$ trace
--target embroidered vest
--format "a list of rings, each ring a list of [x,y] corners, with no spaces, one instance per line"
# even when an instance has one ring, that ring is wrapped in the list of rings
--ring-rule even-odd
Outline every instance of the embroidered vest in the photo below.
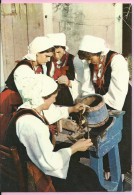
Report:
[[[45,123],[42,118],[37,115],[37,113],[30,109],[21,109],[17,111],[11,120],[9,124],[7,129],[6,136],[5,145],[7,145],[9,147],[14,146],[12,145],[19,146],[20,146],[21,143],[20,142],[17,135],[16,134],[16,123],[17,119],[23,115],[30,114],[35,116],[40,119],[43,123],[47,124],[47,120]],[[50,140],[52,140],[52,135],[50,131]]]
[[[66,53],[66,61],[63,67],[61,67],[61,72],[59,67],[59,72],[57,76],[55,77],[58,77],[62,75],[66,75],[67,76],[69,80],[74,80],[75,76],[74,66],[73,61],[74,56],[72,54]],[[47,69],[47,75],[50,76],[50,72],[52,67],[52,61],[46,63]]]
[[[97,85],[93,83],[95,88],[96,93],[101,94],[99,95],[103,95],[107,93],[109,86],[111,78],[111,60],[113,60],[109,58],[113,58],[111,57],[115,55],[113,54],[117,54],[117,53],[113,51],[109,51],[107,55],[104,68],[105,68],[104,76],[103,80],[104,79],[103,85],[99,89]],[[93,78],[94,65],[93,64],[89,64],[89,65],[91,72],[91,77]]]
[[[32,163],[27,154],[25,146],[20,142],[18,137],[16,134],[16,123],[17,119],[23,115],[30,114],[35,116],[40,119],[43,123],[45,123],[42,118],[39,117],[33,110],[29,109],[20,109],[15,115],[10,122],[7,130],[6,137],[4,145],[9,146],[7,147],[16,146],[19,154],[22,166],[24,177],[25,175],[26,186],[28,189],[29,190],[41,192],[46,191],[55,191],[54,187],[52,183],[51,177],[46,175]],[[52,135],[50,131],[50,140],[52,140]],[[31,178],[31,180],[29,179]],[[30,132],[30,129],[29,130]],[[30,175],[30,178],[29,177]]]

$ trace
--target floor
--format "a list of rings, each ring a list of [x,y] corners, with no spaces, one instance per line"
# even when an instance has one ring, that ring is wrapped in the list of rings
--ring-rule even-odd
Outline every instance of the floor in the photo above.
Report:
[[[125,177],[123,185],[123,191],[127,191],[125,192],[130,191],[132,190],[132,174],[133,173],[129,172],[125,174]]]
[[[124,176],[123,186],[123,190],[124,192],[128,192],[132,190],[132,173],[131,172],[127,172]],[[88,166],[89,166],[89,159],[83,158],[82,157],[80,162]]]
[[[125,192],[131,191],[132,189],[132,175],[131,171],[129,172],[124,175],[123,190]],[[73,133],[65,130],[62,130],[61,134],[60,132],[59,135],[56,136],[57,143],[60,142],[64,142],[73,143],[68,139],[68,135],[69,136]],[[80,162],[88,166],[89,166],[89,159],[85,158],[81,158]]]

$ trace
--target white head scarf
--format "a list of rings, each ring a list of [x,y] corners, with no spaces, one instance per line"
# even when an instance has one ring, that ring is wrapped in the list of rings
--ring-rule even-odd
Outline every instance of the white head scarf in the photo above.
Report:
[[[67,48],[64,50],[68,51],[69,49],[69,48],[66,44],[66,35],[63,33],[49,33],[51,34],[47,34],[47,37],[50,39],[54,46],[62,46]]]
[[[96,53],[101,52],[106,53],[106,50],[110,50],[106,47],[106,43],[104,39],[97,37],[89,35],[85,35],[81,41],[79,48],[79,50],[80,50],[92,53]]]
[[[27,101],[20,106],[19,108],[33,108],[37,107],[42,104],[44,103],[44,101],[42,97],[45,97],[51,94],[56,90],[58,86],[56,82],[53,79],[46,75],[41,74],[37,74],[37,76],[35,73],[35,77],[33,83],[33,85],[32,86],[27,88],[27,92],[26,90],[25,92],[27,96]]]
[[[53,45],[51,40],[47,37],[43,36],[39,36],[41,37],[37,37],[29,44],[28,49],[28,54],[23,57],[23,59],[26,58],[26,59],[36,61],[36,54],[39,52],[41,52],[53,47],[55,46]]]

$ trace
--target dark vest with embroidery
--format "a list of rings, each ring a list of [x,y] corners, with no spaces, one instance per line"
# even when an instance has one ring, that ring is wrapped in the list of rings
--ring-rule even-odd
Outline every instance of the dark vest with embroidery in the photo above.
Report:
[[[63,84],[59,84],[59,90],[57,98],[56,96],[56,101],[55,103],[56,105],[71,106],[73,105],[73,99],[68,86],[67,86]],[[74,56],[72,54],[66,53],[67,60],[66,61],[66,62],[63,67],[63,68],[67,67],[65,68],[67,69],[63,75],[66,75],[67,76],[69,80],[74,80],[75,76],[74,66],[73,62]],[[46,63],[47,69],[47,75],[50,76],[50,73],[52,65],[52,61]]]
[[[104,83],[101,89],[97,88],[99,89],[96,89],[96,93],[101,94],[99,95],[103,95],[107,93],[108,91],[109,86],[111,78],[111,61],[108,65],[104,75]],[[107,55],[106,61],[105,64],[106,65],[110,59],[111,56],[115,53],[116,55],[116,52],[112,51],[109,51]],[[93,71],[94,65],[92,64],[89,65],[90,68],[92,77],[93,77]]]
[[[19,109],[21,110],[17,111],[15,115],[11,120],[8,126],[6,134],[6,138],[4,142],[4,145],[10,147],[15,146],[17,148],[21,162],[23,171],[24,171],[23,173],[25,177],[26,185],[27,186],[28,179],[27,166],[27,162],[30,161],[30,160],[27,154],[25,146],[20,142],[18,137],[16,133],[16,123],[17,119],[23,115],[24,115],[28,114],[33,115],[40,119],[43,123],[48,124],[44,122],[43,119],[38,116],[33,110],[29,109]],[[50,140],[52,140],[52,135],[50,131]],[[29,130],[30,132],[30,129]]]
[[[23,115],[30,114],[35,116],[41,120],[42,122],[46,124],[43,120],[43,119],[38,116],[33,110],[29,109],[19,109],[21,110],[17,111],[15,115],[11,120],[8,126],[6,133],[6,137],[4,142],[4,146],[5,145],[9,147],[16,146],[17,149],[20,156],[21,161],[24,169],[26,170],[26,163],[29,159],[28,155],[27,155],[25,146],[20,142],[18,137],[16,133],[16,123],[17,119]],[[52,135],[50,131],[50,140],[52,140]],[[29,130],[30,132],[30,129]]]
[[[67,76],[69,80],[74,80],[75,76],[74,64],[73,63],[74,56],[71,54],[67,53],[68,57],[68,58],[65,65],[66,67],[67,65],[68,69],[66,72],[66,76]],[[47,75],[50,76],[51,67],[52,65],[52,61],[46,63],[47,69]]]
[[[17,88],[14,81],[14,73],[17,68],[22,65],[26,65],[30,67],[32,69],[33,69],[31,63],[27,60],[26,59],[21,61],[20,61],[12,71],[8,77],[5,83],[6,83],[6,86],[10,89],[16,92],[18,92]]]

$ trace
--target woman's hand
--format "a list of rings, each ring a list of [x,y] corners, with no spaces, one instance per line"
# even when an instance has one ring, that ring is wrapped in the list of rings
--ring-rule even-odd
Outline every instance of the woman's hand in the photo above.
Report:
[[[65,75],[63,75],[59,77],[57,81],[58,81],[59,84],[64,84],[68,86],[70,81],[69,80],[67,76]]]
[[[91,139],[87,139],[83,138],[79,140],[71,146],[72,154],[73,154],[79,151],[86,151],[89,147],[93,145],[93,142],[92,144]]]
[[[85,104],[81,103],[79,103],[74,106],[68,108],[69,113],[76,112],[76,113],[82,110],[85,110]]]

